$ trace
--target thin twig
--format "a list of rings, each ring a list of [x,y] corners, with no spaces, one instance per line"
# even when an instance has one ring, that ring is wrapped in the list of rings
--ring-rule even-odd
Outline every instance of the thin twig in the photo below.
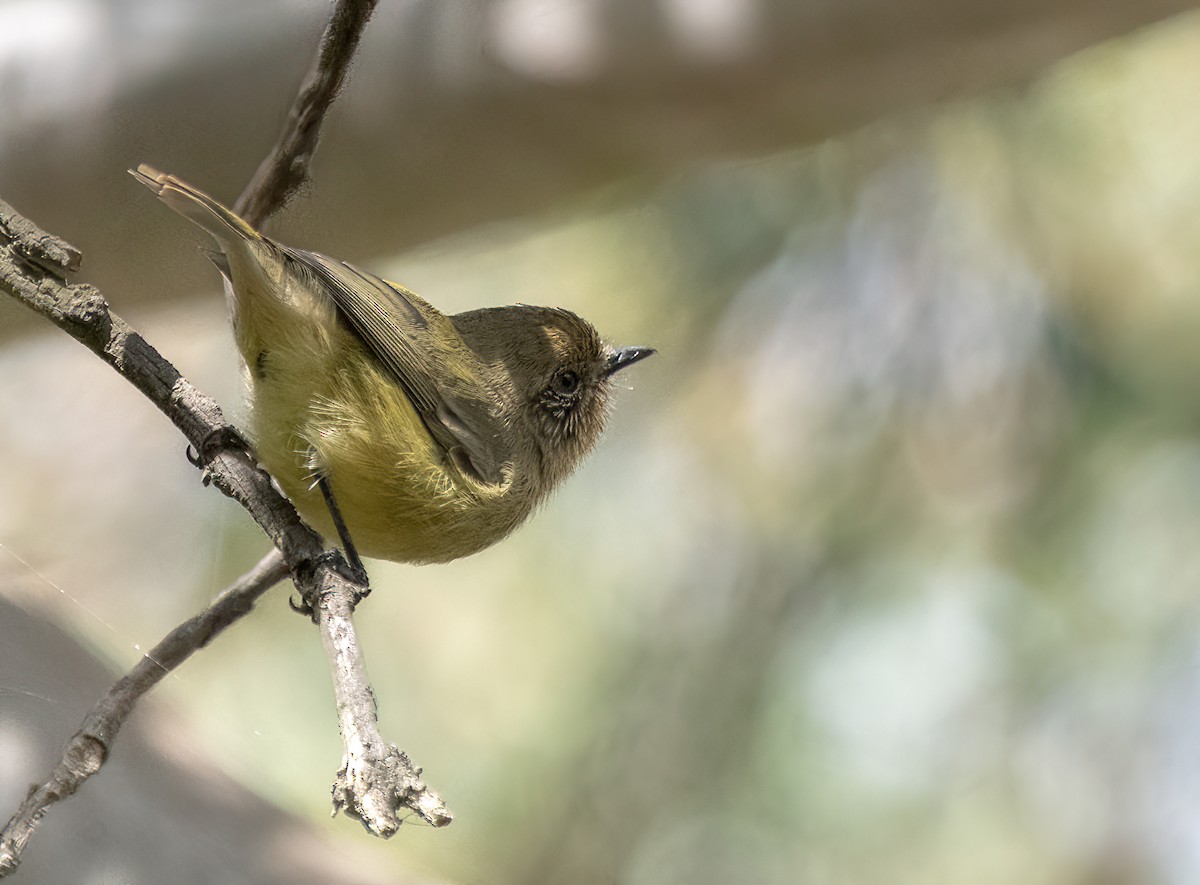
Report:
[[[251,611],[257,598],[288,576],[288,568],[278,550],[273,549],[254,568],[227,589],[207,608],[172,631],[136,664],[88,713],[79,729],[68,742],[61,759],[45,782],[34,787],[0,833],[0,877],[16,869],[24,848],[48,810],[55,803],[72,795],[86,780],[99,771],[110,753],[117,734],[136,702],[165,676],[222,631]]]
[[[342,88],[363,31],[377,4],[377,0],[342,0],[336,6],[322,36],[317,55],[294,101],[279,139],[235,204],[234,210],[256,228],[285,205],[307,180],[325,116]]]

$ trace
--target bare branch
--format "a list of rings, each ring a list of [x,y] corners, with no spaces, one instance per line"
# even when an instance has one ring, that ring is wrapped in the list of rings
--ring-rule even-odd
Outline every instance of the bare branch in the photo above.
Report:
[[[334,812],[341,811],[361,821],[366,829],[376,835],[391,836],[401,824],[396,810],[403,807],[415,810],[420,817],[436,827],[451,823],[452,816],[438,795],[427,790],[419,778],[420,770],[415,768],[406,754],[394,745],[385,742],[378,731],[375,698],[367,679],[364,661],[351,617],[353,607],[344,599],[331,594],[323,603],[321,615],[321,635],[326,652],[333,664],[338,717],[346,755],[333,787]]]
[[[22,852],[50,806],[71,794],[103,765],[117,731],[137,699],[168,672],[247,612],[255,598],[283,577],[285,563],[319,627],[325,647],[329,649],[346,756],[335,786],[335,811],[345,809],[375,835],[391,836],[400,825],[399,811],[405,807],[437,827],[452,820],[440,798],[426,789],[409,757],[379,737],[376,713],[350,616],[365,588],[344,577],[345,565],[339,553],[325,550],[321,538],[301,521],[290,503],[276,490],[239,435],[224,419],[216,403],[193,387],[145,339],[111,311],[105,298],[91,285],[66,283],[58,272],[79,263],[79,251],[44,232],[0,200],[0,289],[44,316],[89,348],[130,382],[173,421],[198,453],[193,463],[203,467],[204,479],[243,505],[272,540],[278,550],[204,612],[177,628],[103,698],[68,744],[61,761],[44,783],[35,788],[0,834],[0,877],[16,870]]]
[[[302,523],[292,507],[272,486],[269,477],[259,468],[247,447],[226,445],[212,452],[211,440],[236,432],[225,422],[218,404],[197,390],[139,334],[110,310],[107,302],[95,288],[86,284],[69,284],[27,259],[30,243],[55,242],[69,250],[74,248],[53,238],[16,213],[9,205],[0,201],[0,225],[9,235],[0,235],[0,289],[47,318],[86,346],[135,386],[174,423],[198,452],[211,452],[204,465],[206,479],[248,509],[296,571],[300,564],[317,560],[325,547],[318,535]]]
[[[117,734],[137,700],[196,651],[229,626],[251,611],[257,598],[288,576],[288,568],[278,550],[273,549],[250,571],[227,589],[207,608],[175,629],[161,641],[92,708],[77,731],[68,742],[61,759],[45,782],[33,788],[0,833],[0,878],[15,870],[25,846],[50,807],[57,802],[70,796],[105,763]]]
[[[307,180],[325,116],[341,89],[366,24],[374,11],[378,0],[339,0],[321,39],[319,50],[293,104],[283,131],[274,148],[264,160],[236,203],[234,210],[256,228],[285,204]]]
[[[173,631],[98,703],[66,748],[62,759],[45,783],[34,788],[0,835],[0,877],[16,869],[21,853],[50,806],[71,794],[103,765],[118,730],[137,699],[186,658],[251,609],[254,600],[290,571],[317,626],[330,659],[345,756],[334,786],[334,809],[360,820],[369,832],[387,838],[400,828],[400,811],[407,808],[436,827],[453,820],[441,799],[426,788],[409,756],[380,737],[374,700],[350,615],[365,589],[347,578],[341,554],[324,550],[322,540],[300,520],[293,507],[276,491],[237,431],[225,422],[217,404],[190,385],[158,352],[113,312],[95,287],[65,283],[62,275],[79,267],[79,251],[44,232],[0,202],[0,288],[80,340],[140,390],[176,424],[197,452],[194,463],[204,468],[204,480],[244,505],[278,548],[206,610]],[[237,210],[256,227],[287,201],[306,180],[325,115],[339,91],[376,0],[340,0],[330,19],[315,61],[298,94],[281,138],[237,203]]]

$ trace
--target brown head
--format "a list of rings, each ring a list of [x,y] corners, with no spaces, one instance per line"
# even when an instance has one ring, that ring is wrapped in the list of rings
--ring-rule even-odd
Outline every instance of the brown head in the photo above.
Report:
[[[591,324],[568,310],[519,305],[478,310],[456,315],[451,319],[469,347],[497,373],[496,384],[501,388],[518,466],[534,468],[541,495],[547,493],[570,474],[597,443],[608,417],[610,381],[616,372],[656,352],[647,346],[615,349],[604,342]]]

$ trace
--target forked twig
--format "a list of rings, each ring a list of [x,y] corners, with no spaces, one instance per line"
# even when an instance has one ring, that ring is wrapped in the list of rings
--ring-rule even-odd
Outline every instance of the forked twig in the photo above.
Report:
[[[133,384],[174,422],[198,454],[195,462],[204,469],[205,484],[211,483],[246,507],[277,548],[205,610],[174,630],[93,708],[48,779],[34,788],[0,833],[0,878],[16,869],[23,850],[50,806],[71,794],[104,763],[119,728],[138,698],[180,663],[245,614],[259,596],[290,572],[303,598],[310,605],[330,661],[345,756],[333,787],[334,809],[360,820],[368,831],[386,838],[397,831],[405,808],[437,827],[453,819],[441,799],[420,781],[421,772],[406,755],[379,735],[374,696],[367,679],[351,616],[363,588],[346,578],[318,536],[301,522],[292,505],[278,493],[236,431],[225,423],[218,405],[193,387],[143,338],[110,310],[107,302],[93,286],[67,283],[63,277],[79,267],[80,251],[45,232],[0,201],[0,289],[46,317],[84,344]],[[377,0],[340,0],[322,37],[317,58],[298,94],[282,136],[238,202],[238,211],[256,226],[280,208],[306,179],[325,115],[344,82],[351,59]]]

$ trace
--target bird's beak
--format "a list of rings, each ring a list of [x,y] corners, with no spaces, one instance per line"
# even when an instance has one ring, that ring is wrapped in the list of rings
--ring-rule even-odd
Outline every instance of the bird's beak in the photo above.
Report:
[[[647,347],[635,347],[618,348],[608,359],[605,375],[609,376],[639,361],[656,353],[655,349]]]

